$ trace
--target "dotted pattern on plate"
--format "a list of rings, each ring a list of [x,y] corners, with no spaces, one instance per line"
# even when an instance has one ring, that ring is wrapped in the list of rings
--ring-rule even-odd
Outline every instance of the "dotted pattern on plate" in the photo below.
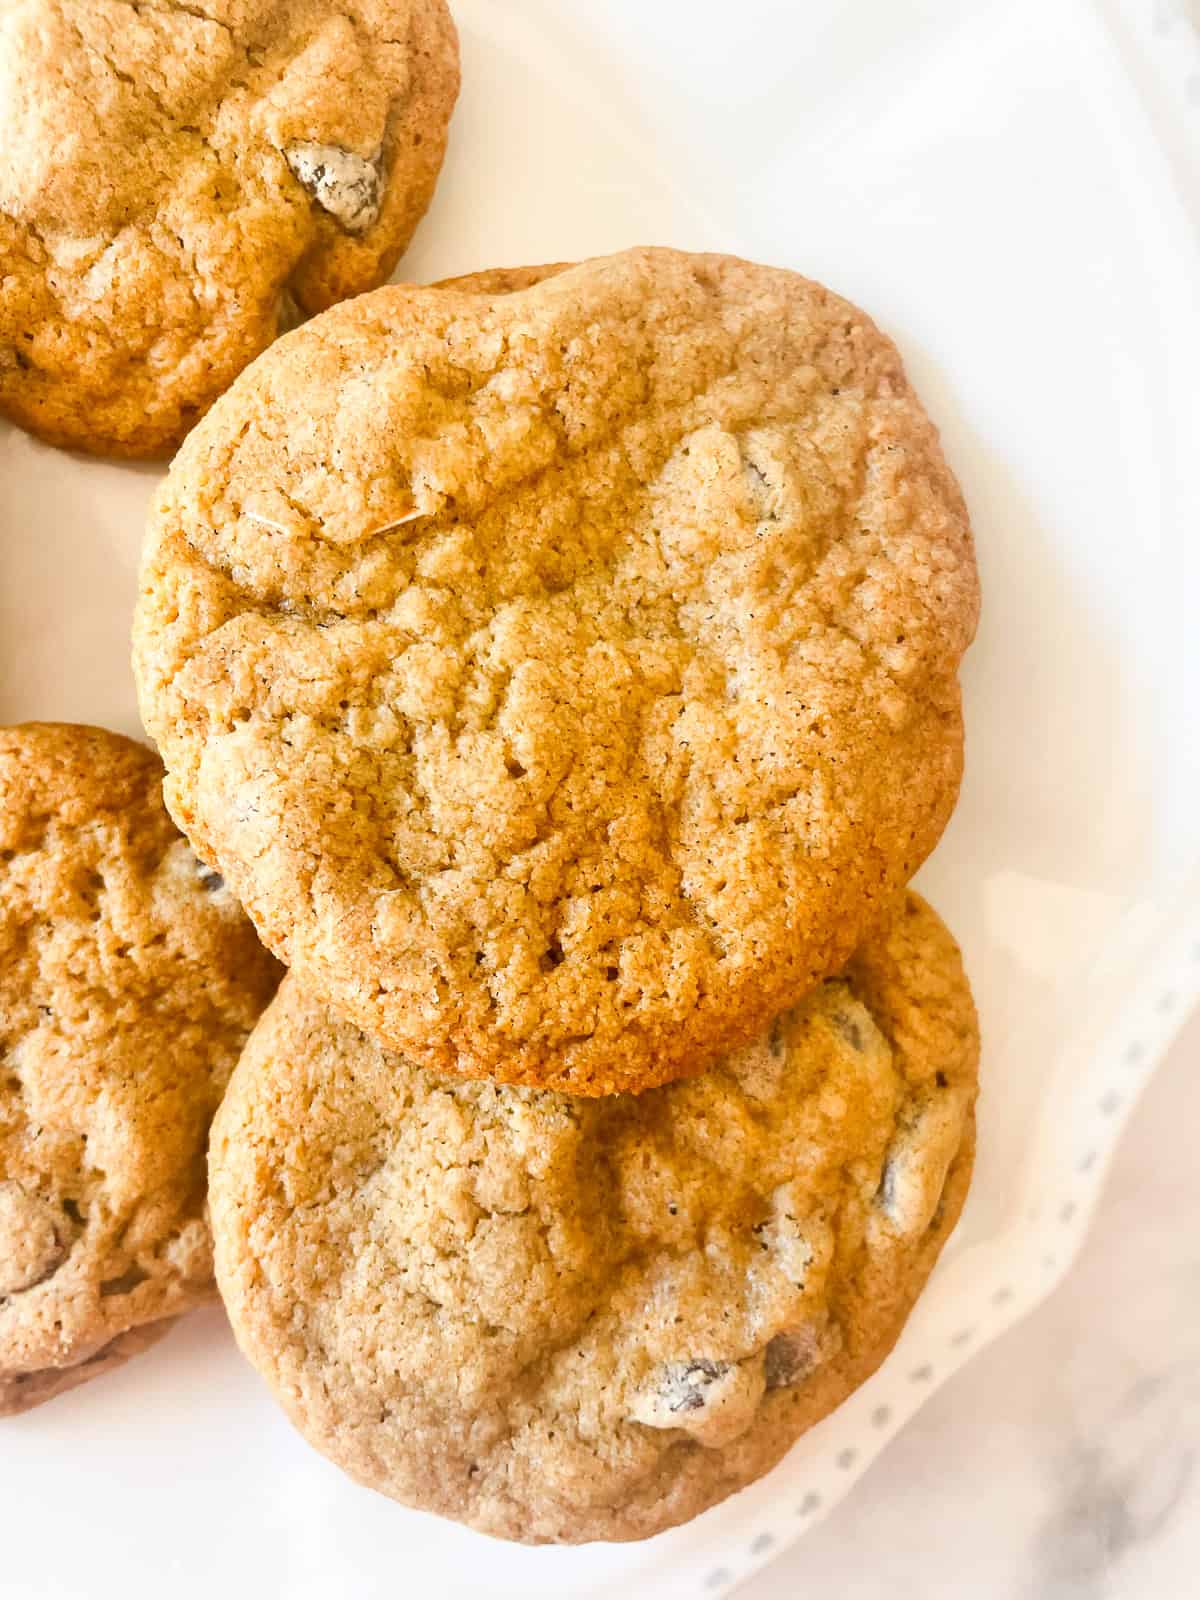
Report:
[[[702,1579],[699,1595],[726,1594],[763,1567],[777,1550],[795,1539],[797,1522],[809,1528],[841,1497],[844,1486],[836,1482],[856,1469],[863,1470],[935,1387],[961,1367],[972,1353],[1036,1307],[1064,1275],[1082,1244],[1112,1153],[1138,1098],[1200,994],[1200,918],[1157,966],[1153,983],[1138,991],[1127,1012],[1127,1026],[1114,1039],[1068,1109],[1081,1134],[1075,1154],[1064,1165],[1060,1200],[1026,1215],[1041,1245],[1041,1274],[1019,1286],[1005,1282],[980,1287],[976,1312],[942,1335],[942,1360],[928,1359],[904,1370],[890,1363],[870,1384],[872,1393],[881,1382],[889,1385],[888,1400],[878,1398],[866,1417],[864,1437],[857,1446],[842,1443],[811,1471],[808,1485],[791,1502],[792,1527],[761,1528],[742,1543],[739,1560],[711,1569]]]

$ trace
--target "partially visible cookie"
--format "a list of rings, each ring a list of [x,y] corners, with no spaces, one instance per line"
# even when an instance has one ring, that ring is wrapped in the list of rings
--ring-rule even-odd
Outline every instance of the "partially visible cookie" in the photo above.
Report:
[[[433,289],[394,285],[336,307],[279,341],[222,398],[174,461],[147,529],[134,657],[143,717],[167,764],[166,803],[201,854],[224,870],[264,939],[331,1008],[430,1069],[591,1094],[639,1090],[701,1068],[846,961],[938,839],[956,797],[963,753],[958,664],[979,606],[972,540],[960,493],[894,347],[862,312],[798,274],[729,258],[647,248],[567,267],[501,270]]]
[[[285,295],[310,313],[387,280],[429,203],[442,160],[459,77],[457,36],[444,0],[207,0],[206,5],[132,5],[126,0],[14,0],[0,9],[0,412],[52,442],[101,454],[143,456],[171,449],[241,369],[273,339]]]
[[[132,1328],[102,1346],[76,1365],[63,1367],[50,1367],[0,1376],[0,1417],[16,1415],[29,1410],[119,1367],[157,1343],[173,1328],[176,1318],[168,1317]]]
[[[569,269],[572,263],[560,262],[538,265],[486,269],[439,281],[433,288],[448,289],[470,294],[495,295],[515,293],[535,286],[545,280]]]
[[[162,1335],[172,1317],[213,1294],[211,1244],[206,1216],[205,1156],[209,1124],[246,1035],[274,989],[279,973],[221,878],[198,861],[171,823],[161,802],[161,767],[150,750],[111,733],[81,726],[32,724],[0,730],[0,1415],[22,1411],[126,1360]]]
[[[639,1096],[586,1100],[430,1076],[328,1015],[288,977],[251,1038],[215,1123],[209,1172],[218,1279],[238,1340],[305,1437],[358,1480],[406,1503],[461,1520],[488,1533],[528,1542],[639,1539],[688,1518],[765,1472],[799,1435],[870,1375],[892,1345],[961,1209],[971,1171],[978,1048],[975,1013],[954,943],[931,909],[910,895],[889,930],[752,1044],[699,1077]]]

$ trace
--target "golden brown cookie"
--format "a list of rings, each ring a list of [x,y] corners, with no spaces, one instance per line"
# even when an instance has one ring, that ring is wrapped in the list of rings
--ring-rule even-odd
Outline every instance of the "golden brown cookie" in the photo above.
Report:
[[[209,1177],[218,1279],[239,1343],[306,1438],[358,1480],[406,1503],[459,1519],[490,1534],[529,1542],[640,1539],[689,1518],[768,1470],[792,1442],[869,1375],[889,1350],[957,1217],[970,1181],[978,1043],[972,999],[952,939],[927,905],[910,895],[889,930],[758,1039],[701,1076],[635,1097],[591,1099],[437,1077],[392,1056],[355,1028],[335,1022],[288,977],[251,1038],[214,1125]]]
[[[169,1318],[213,1294],[211,1244],[205,1213],[205,1156],[209,1123],[248,1031],[273,991],[279,972],[218,874],[200,864],[170,822],[160,800],[162,769],[150,750],[100,729],[48,723],[0,729],[0,1416],[25,1409],[126,1360],[162,1335]]]
[[[974,547],[958,489],[893,347],[860,311],[798,275],[724,257],[640,250],[564,269],[512,294],[393,286],[334,309],[278,342],[226,395],[178,455],[150,521],[134,632],[143,717],[167,764],[166,802],[203,857],[220,864],[268,944],[336,1011],[432,1069],[594,1093],[641,1089],[702,1067],[843,962],[937,840],[956,798],[963,750],[957,665],[976,624]]]
[[[121,1366],[160,1341],[175,1326],[176,1317],[167,1317],[131,1328],[96,1350],[76,1365],[63,1367],[50,1367],[0,1376],[0,1417],[11,1416],[25,1412]]]
[[[432,197],[458,86],[458,40],[444,0],[207,0],[203,5],[123,0],[12,0],[0,10],[0,411],[46,440],[101,454],[144,456],[169,450],[275,333],[285,295],[310,313],[387,280]]]
[[[567,270],[576,263],[560,262],[540,265],[487,269],[438,281],[434,287],[479,295],[495,295],[513,293],[532,287],[548,278]]]

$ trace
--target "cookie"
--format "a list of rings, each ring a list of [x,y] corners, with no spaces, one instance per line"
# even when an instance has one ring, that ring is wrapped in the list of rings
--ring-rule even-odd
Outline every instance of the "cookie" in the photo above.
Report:
[[[753,1042],[700,1076],[634,1097],[587,1098],[431,1076],[330,1016],[288,977],[251,1038],[214,1125],[209,1177],[218,1280],[239,1343],[308,1441],[361,1482],[403,1501],[512,1540],[572,1542],[642,1538],[691,1517],[768,1470],[796,1438],[862,1382],[888,1352],[957,1217],[970,1179],[978,1043],[973,1006],[953,940],[927,905],[910,895],[890,929]]]
[[[642,249],[565,269],[508,294],[392,286],[338,307],[281,340],[221,400],[178,455],[148,527],[134,635],[142,717],[167,762],[166,803],[201,855],[224,871],[267,943],[338,1013],[432,1069],[593,1094],[642,1089],[704,1066],[845,961],[939,837],[956,797],[963,751],[957,665],[976,625],[977,587],[971,536],[960,494],[893,347],[854,307],[798,275],[725,257]]]
[[[76,1365],[64,1367],[52,1367],[0,1376],[0,1417],[13,1416],[32,1409],[101,1375],[121,1367],[129,1360],[159,1342],[174,1326],[176,1318],[169,1317],[131,1328],[101,1347]]]
[[[13,0],[0,13],[0,412],[50,442],[105,455],[149,456],[171,449],[232,380],[273,338],[288,298],[310,313],[387,280],[429,203],[440,167],[459,78],[457,36],[444,0],[212,0],[203,6],[130,4],[128,0]]]
[[[449,289],[477,295],[496,295],[514,293],[534,286],[549,277],[557,275],[576,264],[568,261],[541,265],[487,269],[438,281],[434,288]]]
[[[0,731],[0,1415],[21,1411],[117,1365],[159,1338],[175,1315],[214,1294],[205,1194],[205,1155],[210,1121],[246,1035],[274,988],[279,973],[219,875],[199,863],[171,824],[160,799],[162,769],[150,750],[114,734],[88,727],[30,724]]]

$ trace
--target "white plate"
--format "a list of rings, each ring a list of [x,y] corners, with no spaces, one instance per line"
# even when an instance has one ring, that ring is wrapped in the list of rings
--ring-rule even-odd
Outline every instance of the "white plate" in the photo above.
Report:
[[[963,482],[978,534],[986,617],[966,669],[970,768],[959,811],[922,883],[963,941],[986,1036],[979,1169],[968,1212],[898,1350],[880,1374],[761,1483],[689,1526],[641,1546],[535,1551],[503,1546],[397,1507],[350,1484],[291,1433],[213,1312],[201,1314],[139,1362],[3,1428],[4,1594],[210,1600],[214,1590],[307,1600],[412,1596],[692,1596],[725,1590],[827,1509],[939,1380],[1048,1291],[1076,1249],[1127,1105],[1200,985],[1200,667],[1197,656],[1199,252],[1102,20],[1081,0],[1004,5],[942,0],[714,6],[634,0],[458,0],[466,82],[440,192],[404,272],[418,279],[489,265],[576,257],[646,241],[731,249],[804,270],[863,303],[898,340]],[[0,429],[0,719],[85,719],[137,731],[126,643],[143,507],[155,472],[74,460]]]

